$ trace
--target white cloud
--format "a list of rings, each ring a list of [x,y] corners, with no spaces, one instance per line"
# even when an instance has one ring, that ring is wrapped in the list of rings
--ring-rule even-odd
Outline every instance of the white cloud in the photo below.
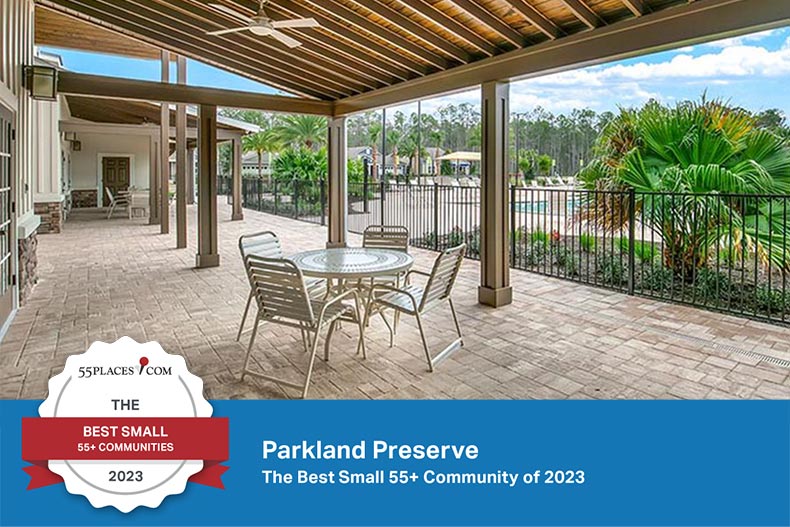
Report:
[[[702,46],[720,48],[725,48],[733,46],[740,46],[750,42],[759,42],[776,35],[785,30],[782,29],[771,29],[773,30],[768,30],[737,37],[727,38],[703,44]]]

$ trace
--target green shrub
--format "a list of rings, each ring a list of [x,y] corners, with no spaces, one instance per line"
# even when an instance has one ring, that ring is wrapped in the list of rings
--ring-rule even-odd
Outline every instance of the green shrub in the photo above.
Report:
[[[764,285],[756,288],[754,292],[756,305],[759,310],[769,313],[786,313],[790,314],[790,292],[784,292],[780,289],[770,289]]]
[[[735,292],[735,286],[726,274],[705,268],[698,270],[693,278],[693,285],[695,294],[699,297],[718,300],[725,302],[732,297]]]
[[[532,244],[540,243],[546,246],[550,243],[550,234],[539,229],[537,229],[529,234],[530,240]]]
[[[594,235],[584,234],[579,235],[579,244],[581,248],[584,252],[590,253],[594,252],[597,248],[597,239]]]
[[[670,291],[673,286],[674,280],[674,274],[671,269],[658,265],[653,265],[643,270],[640,286],[644,290],[657,293],[666,293]]]
[[[599,271],[603,283],[614,286],[619,287],[627,284],[628,280],[628,269],[625,263],[621,263],[619,258],[607,258],[599,263]]]
[[[634,240],[634,255],[636,260],[642,263],[651,263],[660,256],[660,252],[653,243],[644,241]],[[618,238],[618,244],[622,253],[626,254],[630,251],[629,243],[629,239],[621,237],[622,238]]]

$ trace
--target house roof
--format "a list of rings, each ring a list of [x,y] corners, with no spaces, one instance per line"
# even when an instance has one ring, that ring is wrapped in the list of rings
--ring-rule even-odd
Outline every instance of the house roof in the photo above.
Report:
[[[98,123],[126,124],[135,125],[151,124],[156,125],[160,124],[160,106],[154,103],[139,101],[118,100],[94,97],[67,95],[66,99],[72,117]],[[241,134],[252,133],[259,131],[259,126],[218,115],[217,120],[217,127],[221,129],[240,132]],[[187,125],[191,128],[197,128],[197,111],[190,107],[187,111]],[[175,127],[175,110],[171,105],[170,116],[170,126]]]

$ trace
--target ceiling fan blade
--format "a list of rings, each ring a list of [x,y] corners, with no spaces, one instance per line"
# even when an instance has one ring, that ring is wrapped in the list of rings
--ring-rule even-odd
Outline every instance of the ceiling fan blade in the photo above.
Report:
[[[277,28],[309,28],[318,27],[321,25],[313,18],[300,18],[302,19],[297,19],[276,21],[272,22],[272,27]]]
[[[213,9],[219,11],[224,14],[232,17],[245,23],[249,22],[250,18],[237,11],[234,10],[223,4],[215,3],[211,3],[207,5]]]
[[[221,30],[209,32],[205,33],[208,35],[215,35],[213,36],[243,31],[250,29],[246,26],[242,27]]]
[[[270,34],[270,35],[282,43],[291,48],[293,48],[301,46],[301,42],[275,29],[273,29]]]

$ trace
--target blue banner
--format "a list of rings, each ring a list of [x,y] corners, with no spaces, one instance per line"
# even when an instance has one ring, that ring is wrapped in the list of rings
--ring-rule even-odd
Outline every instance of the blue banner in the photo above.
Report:
[[[228,469],[222,476],[225,489],[189,483],[182,494],[167,497],[157,509],[139,507],[126,515],[111,507],[94,509],[85,497],[69,494],[62,483],[26,491],[30,478],[23,470],[21,433],[22,417],[36,417],[39,401],[0,401],[0,526],[176,525],[223,526],[282,525],[489,525],[596,526],[600,525],[669,526],[790,526],[790,401],[489,401],[211,401],[215,417],[228,417],[230,433]]]

